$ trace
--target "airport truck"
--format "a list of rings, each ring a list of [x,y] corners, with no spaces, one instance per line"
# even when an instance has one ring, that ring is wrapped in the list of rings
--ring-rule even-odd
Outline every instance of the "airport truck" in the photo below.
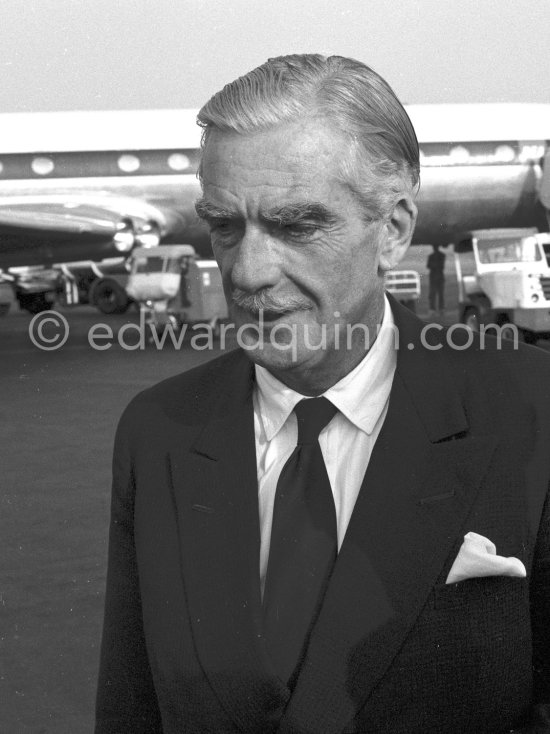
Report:
[[[103,314],[125,313],[132,302],[126,291],[129,274],[129,261],[124,258],[103,259],[101,262],[85,261],[57,264],[56,267],[62,275],[61,281],[63,286],[62,301],[67,305],[75,305],[79,303],[87,303],[94,306]]]
[[[35,266],[15,267],[0,273],[0,279],[5,289],[10,288],[12,292],[11,301],[18,303],[20,308],[34,314],[47,310],[52,308],[58,297],[60,287],[59,272],[53,269]]]
[[[534,228],[518,229],[492,229],[471,231],[468,236],[454,246],[458,287],[459,313],[460,321],[477,331],[481,324],[498,324],[505,332],[508,324],[515,326],[519,335],[528,343],[534,343],[540,338],[548,338],[550,334],[550,233],[540,233]]]
[[[54,264],[50,269],[40,266],[12,267],[1,276],[12,289],[14,299],[18,301],[20,308],[34,314],[51,308],[58,302],[70,306],[81,304],[89,304],[97,307],[100,312],[107,314],[124,313],[132,302],[125,289],[129,274],[125,259],[120,258],[98,262],[86,261]]]
[[[152,328],[161,331],[168,326],[179,329],[185,324],[206,324],[212,328],[214,336],[218,333],[220,323],[228,318],[227,306],[223,291],[221,275],[216,262],[212,260],[198,260],[193,246],[188,245],[160,245],[154,248],[136,248],[132,253],[130,259],[130,273],[126,288],[128,295],[138,303],[145,322]]]
[[[189,305],[183,296],[179,303],[170,296],[166,313],[171,313],[178,322],[182,319],[201,320],[209,310],[213,292],[217,289],[222,296],[221,279],[217,270],[217,264],[211,260],[197,260],[195,250],[187,245],[164,245],[151,248],[146,247],[136,248],[129,259],[115,258],[99,262],[85,261],[56,264],[50,268],[36,267],[11,268],[4,276],[10,281],[6,287],[12,290],[20,308],[34,314],[51,308],[57,302],[67,306],[89,303],[105,314],[124,313],[135,299],[142,308],[144,302],[154,303],[154,319],[159,321],[164,299],[159,290],[148,296],[142,288],[153,288],[153,283],[160,289],[168,289],[164,295],[171,293],[171,280],[180,281],[182,275],[181,264],[184,269],[183,286],[193,289],[194,278],[205,286],[200,292],[194,293]],[[216,297],[215,315],[223,310]],[[202,282],[197,274],[202,273]],[[130,279],[133,283],[128,291]],[[199,301],[203,306],[198,310]]]

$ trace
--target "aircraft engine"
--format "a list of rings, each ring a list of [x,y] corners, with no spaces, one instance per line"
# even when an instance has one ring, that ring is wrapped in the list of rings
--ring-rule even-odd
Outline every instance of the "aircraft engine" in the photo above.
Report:
[[[129,252],[136,243],[136,237],[134,225],[130,219],[124,218],[117,224],[116,233],[113,238],[113,242],[115,247],[120,253],[125,254]]]
[[[149,220],[143,223],[136,231],[136,246],[147,247],[154,247],[158,246],[161,240],[161,228],[157,222]]]

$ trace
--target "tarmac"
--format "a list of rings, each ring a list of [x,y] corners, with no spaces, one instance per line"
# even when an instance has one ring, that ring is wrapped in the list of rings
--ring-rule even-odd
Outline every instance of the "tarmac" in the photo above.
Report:
[[[102,316],[89,307],[60,310],[66,319],[71,333],[60,349],[47,351],[34,345],[29,336],[30,315],[17,311],[0,320],[0,507],[1,556],[0,597],[0,734],[90,734],[93,730],[93,712],[101,630],[106,566],[110,492],[110,462],[115,426],[124,407],[135,394],[150,385],[218,355],[219,347],[199,351],[186,342],[179,350],[169,345],[160,350],[149,344],[133,349],[123,348],[116,339],[124,327],[138,319],[135,311],[123,316]],[[102,350],[90,347],[89,330],[99,322],[112,329],[112,339],[104,328]],[[45,324],[41,337],[55,339],[57,326]],[[125,329],[126,344],[137,343],[136,335]],[[447,312],[443,322],[452,324],[456,311]],[[426,303],[421,303],[420,315],[426,315]]]
[[[0,734],[87,734],[93,730],[93,714],[104,595],[110,491],[110,463],[115,426],[124,407],[137,392],[158,381],[211,358],[215,352],[198,352],[189,347],[125,351],[116,343],[106,351],[93,350],[86,339],[89,329],[98,322],[105,322],[116,332],[129,321],[136,321],[136,313],[125,317],[106,317],[87,307],[63,311],[72,331],[66,343],[57,351],[42,351],[32,343],[27,332],[31,317],[19,311],[0,320],[0,526],[2,548],[0,582]]]

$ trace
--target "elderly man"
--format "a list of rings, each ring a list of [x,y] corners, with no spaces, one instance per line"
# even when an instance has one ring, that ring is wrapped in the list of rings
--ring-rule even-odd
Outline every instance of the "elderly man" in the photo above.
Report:
[[[304,55],[273,59],[218,92],[198,114],[204,130],[198,213],[207,223],[242,348],[141,393],[124,413],[116,438],[108,581],[97,711],[96,734],[275,732],[283,734],[550,732],[550,529],[546,500],[550,475],[550,361],[541,350],[484,344],[466,334],[461,342],[423,324],[384,294],[384,273],[400,261],[411,240],[416,216],[414,197],[419,175],[418,146],[409,118],[387,83],[365,65],[347,58]]]

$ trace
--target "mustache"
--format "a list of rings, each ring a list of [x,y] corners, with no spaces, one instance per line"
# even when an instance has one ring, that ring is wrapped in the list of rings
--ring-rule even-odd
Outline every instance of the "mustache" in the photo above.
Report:
[[[283,314],[287,312],[303,310],[310,310],[312,306],[311,302],[303,296],[299,295],[276,296],[270,289],[264,289],[253,293],[249,293],[239,288],[233,288],[231,292],[231,297],[234,304],[243,309],[251,313],[256,315],[263,311],[271,313]]]

